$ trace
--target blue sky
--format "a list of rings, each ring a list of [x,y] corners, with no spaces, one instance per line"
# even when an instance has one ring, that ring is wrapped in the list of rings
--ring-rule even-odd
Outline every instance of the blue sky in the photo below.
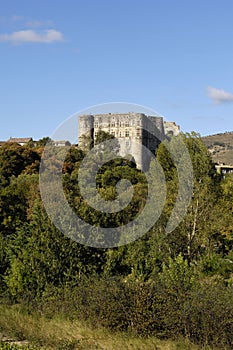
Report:
[[[0,5],[0,113],[1,122],[0,140],[5,140],[10,137],[25,137],[32,136],[35,140],[50,135],[58,125],[70,116],[83,109],[96,104],[121,101],[139,104],[156,110],[168,120],[176,121],[183,131],[196,131],[204,135],[233,130],[233,2],[229,0],[198,0],[194,1],[172,0],[120,0],[116,1],[104,0],[69,0],[65,1],[43,0],[1,0]]]

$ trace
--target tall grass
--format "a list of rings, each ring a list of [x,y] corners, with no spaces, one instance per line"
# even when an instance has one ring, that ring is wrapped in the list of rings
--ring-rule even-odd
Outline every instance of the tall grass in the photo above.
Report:
[[[60,316],[55,316],[51,318],[47,318],[36,313],[29,315],[18,305],[10,306],[0,305],[0,332],[11,338],[21,340],[27,339],[31,345],[21,347],[13,344],[0,343],[0,349],[9,350],[14,350],[18,349],[25,350],[35,350],[39,349],[54,350],[73,350],[77,349],[82,350],[89,350],[93,349],[106,350],[117,350],[121,349],[128,350],[187,350],[212,349],[209,347],[199,347],[190,343],[189,341],[183,340],[178,341],[160,340],[154,337],[144,338],[136,337],[123,332],[113,333],[102,328],[94,329],[77,320],[73,321],[64,319]]]

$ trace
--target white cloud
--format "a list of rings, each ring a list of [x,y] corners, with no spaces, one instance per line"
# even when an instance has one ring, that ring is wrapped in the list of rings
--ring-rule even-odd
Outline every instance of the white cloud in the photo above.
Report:
[[[216,104],[220,104],[224,103],[233,102],[233,94],[226,91],[222,89],[217,89],[212,87],[208,87],[207,90],[208,97]]]
[[[29,43],[46,43],[59,42],[64,40],[63,35],[62,33],[53,29],[49,29],[42,32],[37,32],[33,30],[27,30],[17,31],[10,34],[6,34],[0,35],[0,42],[10,42],[14,44],[19,44],[28,42]]]

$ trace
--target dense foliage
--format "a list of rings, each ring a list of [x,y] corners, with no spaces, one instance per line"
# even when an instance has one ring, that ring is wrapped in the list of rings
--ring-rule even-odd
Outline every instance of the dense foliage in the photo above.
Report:
[[[49,316],[55,312],[61,312],[69,318],[83,318],[94,325],[99,324],[113,330],[123,330],[146,336],[154,334],[160,337],[174,337],[185,336],[200,344],[208,344],[231,349],[233,345],[233,223],[232,219],[233,207],[233,177],[229,175],[222,179],[216,173],[209,153],[198,134],[183,134],[183,139],[189,150],[194,172],[194,186],[191,203],[183,220],[177,228],[169,235],[165,235],[165,228],[176,200],[178,185],[178,178],[175,165],[167,149],[162,142],[157,151],[157,158],[163,168],[166,177],[167,193],[166,202],[161,216],[152,229],[141,238],[130,244],[112,249],[100,249],[87,247],[77,243],[64,236],[51,222],[47,215],[40,197],[39,186],[39,164],[44,144],[43,140],[36,145],[20,146],[12,144],[6,144],[0,148],[0,290],[3,302],[19,303],[26,304],[28,312],[36,308],[42,313]],[[80,194],[77,178],[80,164],[86,154],[77,147],[70,147],[63,166],[63,187],[70,205],[83,219],[93,225],[107,227],[119,226],[133,220],[144,206],[147,195],[147,187],[145,175],[135,168],[135,164],[129,160],[118,159],[106,163],[100,170],[96,179],[98,191],[107,201],[116,198],[116,184],[122,177],[130,180],[134,187],[134,195],[130,204],[122,212],[111,214],[103,214],[89,207]],[[100,134],[99,141],[111,138],[107,135]]]

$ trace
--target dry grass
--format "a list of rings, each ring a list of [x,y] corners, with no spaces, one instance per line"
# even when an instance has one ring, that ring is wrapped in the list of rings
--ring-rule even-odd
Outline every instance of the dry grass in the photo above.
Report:
[[[187,350],[210,349],[206,347],[201,348],[191,344],[190,342],[183,340],[174,342],[172,341],[160,340],[154,337],[146,338],[133,337],[128,334],[120,333],[111,333],[104,329],[92,329],[77,321],[73,321],[65,320],[60,317],[56,317],[49,319],[42,316],[36,315],[31,316],[23,313],[19,306],[9,307],[0,305],[0,328],[1,334],[15,339],[22,340],[26,339],[32,344],[36,344],[38,349],[74,350],[76,349],[89,350],[93,349],[110,350],[117,350],[121,349],[128,350]]]

